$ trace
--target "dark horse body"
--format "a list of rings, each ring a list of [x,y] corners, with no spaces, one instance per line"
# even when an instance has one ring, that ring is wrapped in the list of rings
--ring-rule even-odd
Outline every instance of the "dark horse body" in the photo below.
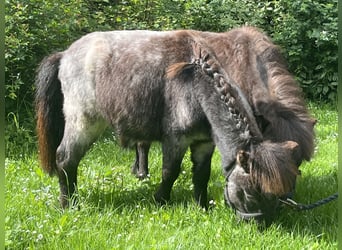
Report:
[[[293,186],[296,174],[296,153],[297,143],[289,141],[282,143],[272,143],[262,138],[247,100],[239,89],[236,89],[227,73],[215,59],[215,55],[203,41],[198,32],[186,31],[164,32],[136,31],[115,31],[113,32],[91,33],[72,44],[68,50],[52,55],[44,60],[40,67],[37,79],[36,107],[38,120],[37,125],[39,140],[40,157],[43,168],[49,173],[58,175],[61,193],[60,200],[62,206],[66,207],[76,188],[78,163],[91,145],[108,125],[113,127],[124,145],[133,145],[138,142],[161,141],[163,154],[162,182],[155,196],[156,200],[163,202],[169,200],[172,186],[178,176],[182,159],[186,150],[190,146],[193,165],[193,179],[196,202],[205,207],[207,200],[207,184],[209,179],[211,159],[215,144],[221,153],[223,170],[227,175],[244,163],[244,151],[261,157],[252,165],[264,166],[255,172],[262,176],[266,173],[261,189],[272,193],[272,184],[277,183],[276,194],[285,194]],[[218,83],[211,71],[219,74],[227,86],[222,90],[213,83]],[[167,70],[180,63],[181,67],[174,67],[166,78]],[[194,60],[200,67],[195,68]],[[198,48],[204,48],[205,54]],[[230,101],[221,101],[222,97]],[[210,69],[202,71],[201,67]]]

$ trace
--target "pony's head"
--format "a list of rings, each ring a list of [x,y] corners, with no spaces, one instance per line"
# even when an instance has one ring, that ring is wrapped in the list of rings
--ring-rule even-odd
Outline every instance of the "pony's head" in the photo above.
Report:
[[[220,96],[220,100],[225,103],[225,109],[209,98],[203,98],[212,90],[203,88],[197,98],[200,102],[213,130],[214,137],[220,149],[224,171],[226,178],[225,197],[227,204],[233,208],[239,216],[245,219],[253,218],[259,221],[265,220],[268,224],[276,213],[279,206],[279,198],[284,198],[294,189],[296,178],[300,173],[298,169],[298,160],[300,151],[297,143],[293,141],[275,142],[265,140],[256,120],[252,109],[242,91],[223,69],[212,53],[206,47],[199,43],[194,43],[194,58],[192,63],[178,63],[169,67],[167,77],[171,79],[183,72],[195,71],[200,75],[205,75],[212,79],[198,77],[194,82],[194,90],[199,89],[203,83],[214,86],[219,95],[212,94],[214,99]],[[218,129],[225,126],[229,128],[226,135]],[[229,143],[221,143],[219,136]],[[219,115],[228,119],[216,119]]]
[[[268,141],[264,141],[255,146],[251,146],[250,151],[239,151],[236,158],[236,161],[226,179],[226,184],[224,193],[227,204],[234,209],[239,216],[246,220],[255,219],[258,221],[265,221],[268,225],[278,212],[279,204],[279,199],[288,196],[294,189],[296,178],[300,173],[295,160],[298,153],[298,144],[292,141],[288,141],[281,143],[275,143]]]

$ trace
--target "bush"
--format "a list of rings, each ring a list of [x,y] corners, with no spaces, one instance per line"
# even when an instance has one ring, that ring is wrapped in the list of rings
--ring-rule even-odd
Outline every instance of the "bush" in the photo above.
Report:
[[[337,51],[338,47],[337,30],[337,0],[329,1],[324,0],[314,1],[283,1],[275,1],[267,7],[273,12],[274,16],[270,24],[274,27],[270,31],[271,35],[278,44],[282,46],[287,53],[287,59],[291,70],[298,79],[307,97],[313,100],[327,102],[336,102],[337,96],[338,68],[337,70],[338,55]]]
[[[6,132],[6,142],[7,154],[11,154],[12,150],[17,144],[21,145],[25,141],[32,141],[34,124],[33,100],[34,94],[34,88],[35,70],[43,57],[54,51],[65,49],[68,45],[82,33],[82,27],[86,27],[88,23],[87,18],[83,17],[84,6],[78,1],[53,1],[41,0],[19,1],[7,0],[5,6],[6,13],[5,20],[6,24],[5,33],[5,44],[6,48],[5,55],[5,75],[6,79],[5,88],[6,88],[5,101],[7,127]]]

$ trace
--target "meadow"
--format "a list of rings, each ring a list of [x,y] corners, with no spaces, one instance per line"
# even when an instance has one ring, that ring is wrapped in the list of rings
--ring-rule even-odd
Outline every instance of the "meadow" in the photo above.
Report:
[[[19,152],[15,156],[5,159],[6,186],[5,197],[5,245],[6,249],[158,249],[337,249],[338,211],[336,201],[313,210],[298,212],[284,207],[277,219],[267,228],[261,228],[254,222],[247,223],[239,220],[231,209],[226,206],[223,197],[224,180],[221,169],[219,152],[215,152],[212,162],[212,171],[208,189],[211,206],[210,211],[204,211],[196,205],[192,197],[191,168],[190,156],[187,152],[182,164],[182,171],[174,186],[171,196],[171,202],[162,207],[154,202],[153,195],[159,184],[161,177],[161,149],[158,143],[153,144],[149,156],[150,178],[141,182],[131,174],[130,168],[136,153],[119,147],[112,132],[108,132],[96,142],[80,163],[78,175],[79,179],[78,196],[80,204],[80,209],[61,210],[58,201],[59,190],[57,178],[51,178],[42,171],[38,163],[36,151],[33,146],[31,154]],[[337,145],[338,141],[337,130],[337,111],[335,107],[315,104],[309,104],[311,112],[318,122],[315,128],[316,134],[316,144],[315,155],[311,161],[303,163],[300,167],[302,175],[298,178],[294,200],[303,203],[310,203],[337,192]]]

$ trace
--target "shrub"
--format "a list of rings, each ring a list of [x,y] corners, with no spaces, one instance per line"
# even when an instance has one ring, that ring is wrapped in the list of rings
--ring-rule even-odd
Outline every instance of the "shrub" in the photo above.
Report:
[[[33,106],[34,86],[35,70],[43,57],[54,51],[65,49],[68,44],[82,33],[82,27],[87,26],[88,20],[83,17],[84,8],[80,1],[59,1],[37,0],[21,1],[7,0],[5,4],[5,20],[6,24],[5,29],[5,73],[6,81],[5,86],[6,90],[5,97],[6,119],[7,123],[6,136],[6,141],[7,153],[10,154],[13,147],[18,143],[29,140],[33,136],[34,118]]]
[[[338,71],[337,67],[338,55],[337,51],[338,47],[337,38],[337,0],[329,1],[324,0],[314,1],[289,1],[282,0],[271,2],[268,7],[273,14],[273,17],[271,21],[272,29],[268,29],[276,42],[283,47],[287,54],[287,59],[290,69],[298,79],[307,97],[313,100],[327,102],[336,102],[337,96],[337,91]]]

